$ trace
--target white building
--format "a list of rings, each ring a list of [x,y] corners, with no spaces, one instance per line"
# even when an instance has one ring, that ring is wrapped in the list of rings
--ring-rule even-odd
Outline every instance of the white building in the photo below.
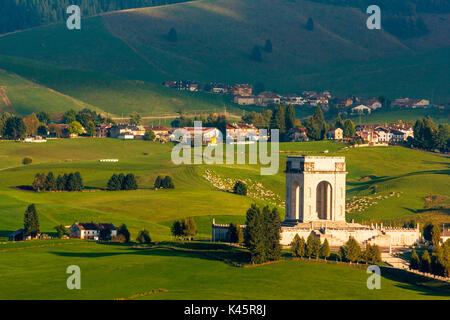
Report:
[[[109,223],[77,223],[79,222],[73,224],[70,228],[70,238],[89,239],[99,240],[100,232],[103,230],[110,230],[110,236],[112,237],[117,236],[117,232],[118,230],[113,224]]]

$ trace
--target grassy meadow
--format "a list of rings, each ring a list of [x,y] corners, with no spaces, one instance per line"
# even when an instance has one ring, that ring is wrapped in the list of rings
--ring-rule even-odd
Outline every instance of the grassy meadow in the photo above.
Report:
[[[0,298],[81,299],[223,299],[416,299],[439,298],[448,296],[447,288],[434,282],[405,280],[397,275],[383,275],[382,290],[366,290],[366,270],[346,266],[290,260],[257,267],[241,268],[230,265],[227,261],[243,254],[242,250],[209,243],[212,217],[219,223],[245,222],[245,211],[253,203],[278,207],[283,217],[284,181],[285,156],[302,154],[315,155],[337,155],[346,157],[348,174],[347,198],[371,196],[371,186],[377,185],[377,194],[388,195],[392,192],[399,193],[400,197],[389,197],[363,211],[348,214],[346,219],[360,221],[396,220],[415,217],[448,221],[448,212],[424,211],[424,197],[433,194],[447,195],[450,188],[448,177],[450,161],[445,157],[398,147],[383,147],[346,149],[340,144],[326,141],[301,143],[280,143],[280,167],[277,175],[261,177],[259,165],[174,165],[169,157],[173,145],[138,141],[78,138],[74,139],[51,140],[43,144],[30,144],[11,142],[0,142],[0,238],[5,240],[10,232],[20,228],[23,222],[23,214],[28,204],[35,203],[40,215],[41,231],[52,233],[57,224],[71,225],[74,221],[125,223],[131,231],[133,240],[142,228],[149,230],[152,240],[160,242],[152,247],[142,248],[77,240],[44,240],[19,243],[0,242]],[[30,185],[36,172],[48,172],[59,173],[80,171],[86,187],[85,192],[46,192],[38,193],[17,189],[22,185]],[[170,233],[170,225],[175,219],[193,215],[198,227],[197,242],[190,244],[174,243]],[[138,178],[139,190],[109,192],[104,190],[111,174],[133,172]],[[249,196],[241,196],[219,190],[215,184],[205,179],[206,172],[212,172],[221,183],[243,179],[249,184]],[[72,264],[80,265],[82,272],[82,291],[70,291],[65,288],[65,268]],[[175,184],[174,190],[153,190],[153,183],[157,175],[171,175]],[[119,158],[119,163],[99,163],[102,158]],[[26,156],[32,157],[33,163],[24,167],[20,161]],[[258,184],[263,185],[258,189],[251,189]]]

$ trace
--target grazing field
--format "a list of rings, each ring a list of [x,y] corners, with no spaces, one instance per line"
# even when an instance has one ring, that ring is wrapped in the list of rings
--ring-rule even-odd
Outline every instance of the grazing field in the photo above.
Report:
[[[3,249],[0,244],[0,299],[193,299],[448,299],[450,292],[449,286],[429,279],[405,280],[398,276],[387,273],[381,278],[381,290],[369,290],[366,286],[367,274],[364,267],[358,268],[350,266],[291,260],[261,266],[244,268],[232,266],[226,263],[221,259],[237,254],[236,250],[225,246],[198,242],[186,245],[163,243],[150,248],[141,249],[123,245],[96,244],[92,242],[69,240],[65,241],[46,241],[36,242],[36,246],[19,250],[23,243],[16,243],[15,248]],[[68,290],[66,286],[66,268],[70,265],[78,265],[81,270],[81,290]]]
[[[133,240],[142,228],[149,230],[152,240],[161,242],[152,248],[141,249],[130,246],[71,240],[48,240],[0,244],[0,298],[22,298],[115,299],[122,298],[155,299],[381,299],[420,299],[448,297],[448,288],[422,281],[416,282],[393,275],[385,275],[382,281],[382,290],[366,290],[367,273],[363,270],[346,266],[299,261],[288,261],[256,267],[244,268],[235,267],[226,262],[242,255],[242,250],[209,244],[212,217],[219,223],[245,222],[245,212],[252,202],[277,206],[283,217],[284,181],[284,164],[286,155],[313,154],[346,156],[348,174],[347,193],[349,200],[370,197],[373,185],[377,185],[377,194],[388,197],[364,210],[347,214],[347,218],[359,221],[395,221],[417,217],[449,222],[448,212],[424,211],[425,197],[431,194],[449,194],[449,158],[399,147],[346,149],[343,145],[331,142],[280,143],[281,156],[279,173],[272,176],[260,176],[259,166],[243,165],[189,165],[175,166],[170,159],[172,144],[162,144],[143,141],[124,141],[112,139],[79,139],[51,140],[43,144],[29,144],[10,142],[0,142],[0,239],[22,226],[24,212],[28,204],[35,203],[39,211],[41,231],[52,233],[57,224],[71,225],[74,221],[125,223],[131,231]],[[85,192],[46,192],[38,193],[20,190],[17,186],[30,185],[36,172],[50,172],[57,174],[76,171],[81,172],[86,188]],[[170,227],[174,219],[193,215],[198,227],[197,243],[186,245],[171,242]],[[109,192],[104,190],[111,174],[132,172],[138,176],[139,190]],[[82,291],[70,291],[65,288],[66,268],[71,264],[80,265],[82,272]],[[220,190],[216,185],[244,179],[249,185],[249,196],[241,196]],[[157,175],[171,175],[175,184],[174,190],[153,190],[153,183]],[[29,155],[34,160],[31,165],[23,166],[20,160]],[[119,158],[119,163],[99,163],[102,158]],[[207,172],[212,173],[217,180],[206,180]]]
[[[69,32],[64,23],[45,26],[0,37],[0,50],[4,55],[21,57],[77,69],[117,75],[127,79],[140,80],[158,83],[165,80],[225,81],[232,83],[251,83],[262,82],[268,90],[290,93],[303,90],[330,90],[335,95],[385,96],[391,99],[405,96],[431,99],[434,104],[448,102],[449,65],[448,58],[450,41],[441,30],[448,29],[448,14],[431,14],[426,19],[430,34],[415,41],[403,41],[382,30],[368,30],[366,26],[367,15],[359,9],[329,5],[300,0],[295,1],[275,0],[246,1],[242,0],[202,0],[173,5],[147,8],[112,13],[84,19],[81,31]],[[254,46],[262,47],[262,61],[252,61],[249,54]],[[171,27],[177,29],[178,41],[174,42],[168,41],[166,35]],[[312,32],[303,28],[309,16],[313,18],[315,27]],[[263,50],[266,39],[272,40],[273,48],[272,53]]]

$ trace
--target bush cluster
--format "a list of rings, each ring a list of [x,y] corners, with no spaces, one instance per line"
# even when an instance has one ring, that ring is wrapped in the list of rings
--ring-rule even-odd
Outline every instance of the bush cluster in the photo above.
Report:
[[[45,173],[36,173],[32,186],[33,190],[38,192],[43,191],[81,191],[84,187],[82,178],[80,173],[78,172],[60,175],[55,179],[54,173],[50,172],[46,175]]]
[[[138,186],[135,175],[131,173],[130,173],[125,176],[123,173],[119,173],[121,174],[113,174],[109,180],[107,184],[107,190],[109,191],[130,190],[135,190],[139,187]]]

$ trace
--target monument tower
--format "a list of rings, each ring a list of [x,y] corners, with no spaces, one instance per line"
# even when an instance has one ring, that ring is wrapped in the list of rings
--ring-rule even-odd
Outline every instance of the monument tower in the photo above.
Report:
[[[288,157],[286,165],[286,211],[285,222],[336,221],[345,221],[345,198],[346,178],[345,157],[306,156],[300,157]]]

